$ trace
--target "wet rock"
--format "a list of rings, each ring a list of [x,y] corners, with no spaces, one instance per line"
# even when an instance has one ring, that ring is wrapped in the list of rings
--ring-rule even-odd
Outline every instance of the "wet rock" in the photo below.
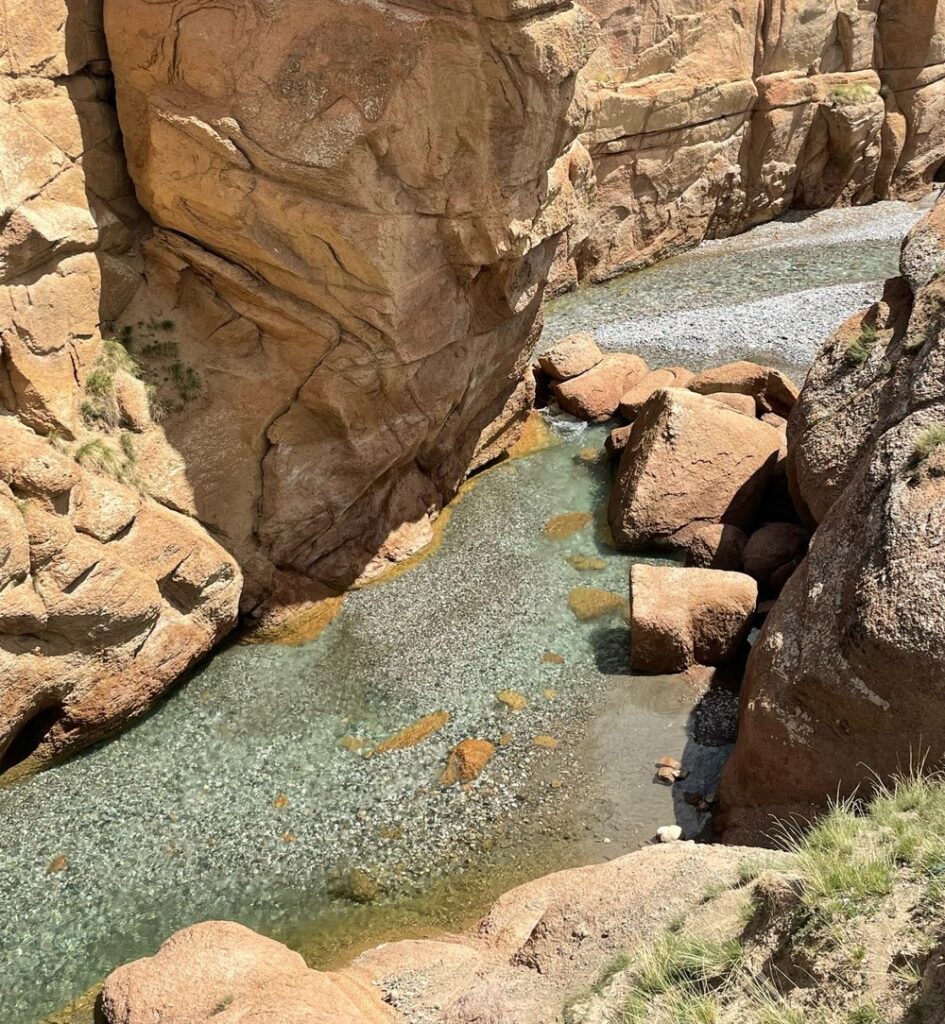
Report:
[[[541,657],[541,661],[546,664],[557,665],[561,665],[565,664],[565,658],[560,654],[553,652],[545,652]]]
[[[567,556],[566,562],[575,569],[582,572],[591,572],[602,571],[607,568],[607,562],[603,559],[595,556],[577,555]]]
[[[376,745],[373,753],[381,755],[393,751],[413,747],[444,727],[450,720],[450,712],[440,711],[426,716],[411,724]]]
[[[538,363],[541,370],[555,381],[561,382],[580,375],[597,366],[603,360],[604,355],[593,336],[586,332],[576,332],[556,342],[552,348],[539,356]]]
[[[593,518],[591,514],[584,512],[572,512],[553,517],[543,527],[543,535],[549,540],[562,540],[567,539],[582,531],[592,522]]]
[[[620,595],[603,589],[578,587],[571,590],[568,597],[568,604],[577,619],[583,622],[589,621],[622,611],[626,608],[627,601]]]
[[[735,658],[747,637],[757,598],[757,583],[747,575],[710,570],[669,568],[638,564],[631,568],[631,661],[635,670],[654,673],[680,673],[697,664],[707,666],[723,664]]]
[[[609,434],[605,442],[606,449],[612,458],[619,458],[629,442],[632,430],[632,425],[615,428]]]
[[[527,698],[519,692],[514,690],[509,689],[500,691],[495,694],[497,700],[514,712],[518,712],[524,710],[528,704]]]
[[[58,855],[52,859],[47,868],[47,873],[56,874],[63,872],[68,866],[69,862],[67,857],[63,855]]]
[[[553,384],[553,391],[562,409],[574,416],[590,422],[604,422],[614,416],[622,398],[647,372],[646,363],[638,356],[622,353],[612,353],[607,355],[592,369],[570,380]]]
[[[809,543],[810,534],[804,527],[791,523],[767,523],[751,535],[744,551],[744,571],[758,582],[761,594],[768,596],[777,594],[800,563]]]
[[[375,902],[380,897],[380,887],[376,879],[369,873],[361,868],[353,868],[342,875],[331,884],[331,891],[334,896],[357,903],[367,904]]]
[[[684,389],[658,390],[634,423],[629,443],[622,456],[611,495],[608,518],[615,542],[625,549],[638,549],[650,546],[686,547],[699,529],[712,522],[745,527],[751,524],[780,451],[780,434],[773,428]]]
[[[687,385],[690,390],[701,395],[737,394],[754,397],[758,413],[773,412],[787,419],[797,400],[799,390],[794,382],[779,370],[746,361],[740,361],[707,370],[696,375]]]
[[[442,786],[450,786],[460,782],[470,782],[478,777],[495,754],[496,748],[490,741],[479,739],[467,739],[456,745],[450,753],[440,780]]]
[[[743,552],[749,538],[744,531],[734,526],[716,523],[699,528],[693,535],[690,541],[685,566],[689,567],[738,572],[743,569]]]
[[[621,398],[619,409],[620,416],[629,421],[633,421],[657,389],[663,388],[686,387],[693,377],[692,372],[682,367],[671,367],[650,371]]]

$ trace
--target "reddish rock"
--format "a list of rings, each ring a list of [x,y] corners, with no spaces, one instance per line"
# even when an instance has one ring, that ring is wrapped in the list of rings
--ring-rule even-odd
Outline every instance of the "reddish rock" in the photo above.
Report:
[[[558,341],[551,348],[538,358],[538,364],[542,371],[554,380],[560,382],[581,375],[599,364],[604,356],[592,334],[585,332],[577,332]]]
[[[737,527],[720,523],[713,523],[699,528],[693,535],[689,543],[686,567],[710,569],[737,572],[743,571],[743,552],[748,540],[747,534]]]
[[[717,393],[709,396],[712,400],[724,405],[744,415],[755,418],[757,412],[755,399],[751,395],[747,395],[731,393]]]
[[[775,592],[775,583],[784,583],[800,562],[808,545],[810,534],[804,527],[791,523],[779,522],[766,524],[752,534],[744,548],[744,571],[757,581],[762,592],[768,594]]]
[[[616,413],[621,399],[647,372],[647,365],[639,356],[622,353],[613,353],[607,355],[592,369],[574,378],[553,385],[553,390],[562,408],[573,416],[592,422],[604,422]]]
[[[728,394],[739,394],[751,396],[756,400],[758,413],[772,412],[785,417],[789,415],[797,399],[799,391],[795,383],[779,370],[746,361],[740,361],[707,370],[695,376],[688,384],[690,390],[703,395]]]
[[[450,786],[458,782],[470,782],[478,777],[495,754],[496,748],[494,744],[486,740],[478,739],[467,739],[456,745],[450,753],[446,766],[441,776],[441,785]]]
[[[711,400],[681,389],[659,390],[633,424],[630,440],[623,453],[612,491],[609,508],[609,522],[616,544],[631,550],[651,546],[686,547],[699,529],[712,522],[745,527],[751,524],[780,450],[780,435],[773,427],[742,415]]]
[[[619,459],[623,452],[629,442],[632,426],[628,425],[615,428],[611,431],[605,443],[605,447],[612,458]]]
[[[628,392],[621,399],[619,409],[620,415],[630,422],[637,416],[647,402],[659,388],[686,387],[693,377],[692,372],[682,367],[669,367],[650,371]]]
[[[724,664],[735,658],[747,637],[757,600],[757,583],[743,574],[707,570],[664,567],[639,564],[631,568],[631,658],[634,669],[644,672],[667,674],[684,672],[694,664],[709,666]]]

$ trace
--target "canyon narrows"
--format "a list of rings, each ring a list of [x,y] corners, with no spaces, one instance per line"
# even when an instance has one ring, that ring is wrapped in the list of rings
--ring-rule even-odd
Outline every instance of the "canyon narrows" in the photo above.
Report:
[[[768,842],[771,816],[808,816],[915,755],[945,753],[938,710],[941,669],[942,254],[945,171],[945,7],[937,0],[407,0],[7,0],[0,11],[0,1000],[10,1024],[29,1024],[177,929],[205,917],[231,917],[290,941],[318,965],[368,940],[460,922],[506,886],[559,866],[613,859],[653,837]],[[737,854],[651,853],[652,886],[620,859],[594,876],[656,908],[662,870],[737,876]],[[525,1010],[478,966],[482,988],[457,996],[455,1021],[537,1022],[564,998],[557,981]],[[174,984],[153,1004],[146,960],[105,986],[108,1024],[135,1024],[174,1009]],[[565,932],[543,917],[524,946],[498,909],[495,955],[540,965]],[[190,937],[207,972],[219,969],[217,941],[257,958],[254,936],[208,931]],[[585,912],[580,881],[523,890],[534,907],[562,885],[561,921]],[[214,996],[203,1017],[255,1012],[253,985]],[[307,990],[325,981],[270,945],[259,957]],[[369,1020],[399,1021],[396,994]]]

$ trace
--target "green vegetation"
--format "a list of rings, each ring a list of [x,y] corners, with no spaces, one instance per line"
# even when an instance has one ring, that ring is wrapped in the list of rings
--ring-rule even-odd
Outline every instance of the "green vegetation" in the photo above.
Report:
[[[860,366],[868,360],[878,339],[878,333],[875,326],[864,324],[858,337],[849,344],[844,355],[846,363],[851,366]]]
[[[838,86],[831,91],[827,99],[835,106],[850,106],[873,102],[878,97],[879,93],[875,87],[866,83],[849,83]]]
[[[702,899],[688,921],[673,920],[668,930],[646,946],[612,962],[595,985],[570,1003],[564,1021],[576,1023],[588,1019],[583,1003],[597,996],[593,1018],[630,1024],[858,1024],[930,1020],[924,1006],[932,991],[926,983],[927,963],[938,964],[945,927],[945,776],[926,774],[920,766],[888,785],[875,784],[872,798],[839,802],[804,833],[792,827],[780,836],[784,853],[750,858],[739,865],[727,899],[714,912],[711,904],[717,894]],[[750,912],[763,899],[768,910],[760,922]],[[755,885],[762,872],[773,874],[772,884]],[[945,426],[941,428],[939,444],[945,443]]]
[[[177,361],[171,365],[170,370],[171,378],[175,384],[179,395],[182,401],[186,402],[198,396],[202,389],[202,382],[196,371],[191,367]]]
[[[211,1012],[211,1016],[217,1015],[225,1011],[234,1002],[234,997],[232,994],[228,994],[221,999],[215,1006]]]
[[[914,452],[916,462],[923,462],[927,460],[940,448],[945,444],[945,424],[937,424],[924,431],[916,441]]]
[[[119,438],[120,451],[107,441],[101,438],[95,438],[87,441],[77,448],[74,454],[75,461],[84,468],[140,489],[141,486],[137,470],[137,455],[132,434],[124,431]]]
[[[80,407],[83,417],[88,426],[103,425],[108,428],[116,428],[121,416],[117,396],[116,375],[124,371],[138,379],[141,375],[141,368],[121,341],[113,338],[103,339],[102,350],[84,384],[85,400]]]

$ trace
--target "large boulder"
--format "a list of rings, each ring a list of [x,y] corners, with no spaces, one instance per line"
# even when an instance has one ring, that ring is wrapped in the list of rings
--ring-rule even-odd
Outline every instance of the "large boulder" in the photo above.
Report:
[[[102,442],[93,449],[87,445],[71,459],[11,417],[0,417],[0,646],[0,678],[4,679],[0,716],[0,773],[38,766],[90,742],[143,712],[228,632],[236,622],[242,579],[236,563],[197,523],[146,498],[132,487],[102,472],[119,464],[119,449]]]
[[[748,537],[744,531],[735,526],[719,523],[711,523],[698,528],[689,541],[686,562],[687,567],[739,572],[743,569],[743,556]]]
[[[670,367],[650,371],[621,398],[619,408],[620,416],[630,422],[636,417],[652,396],[658,389],[673,387],[686,387],[693,377],[692,372],[683,367]]]
[[[631,550],[649,547],[686,547],[699,529],[712,522],[745,528],[750,526],[778,457],[781,439],[777,430],[760,421],[745,416],[714,401],[682,389],[658,390],[635,421],[616,476],[609,505],[609,524],[617,545]]]
[[[586,332],[577,332],[560,340],[538,358],[539,368],[555,381],[564,381],[584,373],[600,363],[604,356],[593,335]]]
[[[936,257],[915,287],[887,289],[887,301],[867,313],[866,322],[894,325],[871,335],[866,357],[846,358],[863,318],[828,342],[819,356],[790,426],[800,448],[795,458],[808,470],[795,474],[800,496],[820,521],[806,558],[787,584],[753,650],[743,688],[738,743],[722,779],[723,825],[727,839],[762,838],[771,830],[771,815],[809,817],[833,798],[848,796],[925,759],[937,766],[945,755],[945,546],[941,541],[945,514],[945,275],[945,230]]]
[[[694,376],[686,386],[691,390],[700,395],[733,395],[753,398],[759,414],[773,413],[785,417],[789,415],[795,404],[799,393],[796,384],[781,371],[750,362],[740,361],[709,369]]]
[[[609,862],[546,875],[503,894],[474,929],[465,934],[434,939],[390,942],[365,952],[341,971],[325,973],[309,969],[297,953],[240,925],[212,920],[186,929],[169,938],[156,954],[117,968],[104,982],[101,1011],[108,1024],[227,1024],[400,1024],[543,1024],[560,1019],[563,994],[585,989],[614,956],[645,947],[657,940],[677,917],[697,912],[709,886],[733,887],[747,851],[706,844],[673,843],[652,846]]]
[[[552,389],[559,404],[565,411],[581,419],[592,422],[605,422],[617,412],[622,397],[647,375],[647,366],[643,359],[635,355],[622,353],[612,353],[607,355],[593,368],[578,376],[563,382],[553,384]]]
[[[735,659],[747,638],[758,597],[758,588],[754,580],[744,574],[703,569],[664,567],[640,564],[631,568],[631,659],[633,668],[642,672],[668,674],[683,672],[695,665],[719,666]]]

